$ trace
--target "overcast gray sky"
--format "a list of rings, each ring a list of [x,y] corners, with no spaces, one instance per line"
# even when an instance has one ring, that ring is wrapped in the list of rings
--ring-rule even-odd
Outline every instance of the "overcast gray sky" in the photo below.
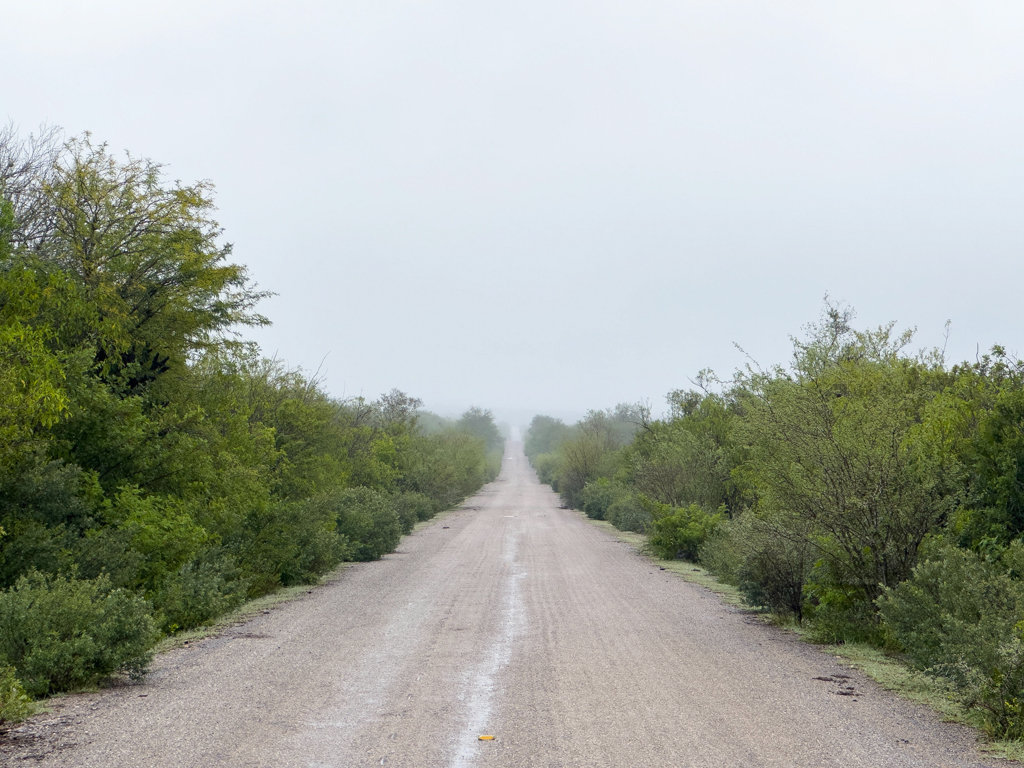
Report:
[[[764,364],[788,359],[789,335],[817,316],[825,293],[854,305],[864,326],[892,320],[919,328],[918,346],[942,345],[944,321],[953,320],[948,354],[962,360],[996,343],[1024,349],[1024,2],[703,2],[622,0],[486,2],[147,0],[0,0],[0,113],[27,133],[45,122],[166,163],[172,178],[213,180],[227,238],[260,286],[280,294],[262,307],[275,326],[255,335],[266,351],[307,369],[324,364],[334,394],[374,396],[398,386],[442,413],[477,405],[565,414],[646,398],[656,405],[705,366],[726,374],[744,362],[735,342]]]

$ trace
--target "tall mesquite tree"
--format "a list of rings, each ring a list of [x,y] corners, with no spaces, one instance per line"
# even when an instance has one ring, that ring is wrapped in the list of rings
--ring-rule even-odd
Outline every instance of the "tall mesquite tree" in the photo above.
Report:
[[[797,341],[792,369],[753,374],[748,379],[746,434],[752,450],[746,467],[758,493],[757,514],[781,537],[811,544],[839,584],[857,590],[869,602],[884,588],[906,579],[917,560],[920,543],[943,522],[950,511],[949,499],[940,494],[940,476],[930,454],[917,446],[914,430],[945,375],[925,360],[912,359],[900,354],[910,338],[908,333],[894,338],[891,325],[867,333],[851,329],[848,316],[830,306],[823,324],[811,327],[809,341]]]

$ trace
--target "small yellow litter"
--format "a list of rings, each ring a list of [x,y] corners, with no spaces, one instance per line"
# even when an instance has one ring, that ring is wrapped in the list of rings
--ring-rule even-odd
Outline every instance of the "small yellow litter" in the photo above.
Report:
[[[493,740],[496,738],[492,735],[482,735],[477,738],[480,740]]]

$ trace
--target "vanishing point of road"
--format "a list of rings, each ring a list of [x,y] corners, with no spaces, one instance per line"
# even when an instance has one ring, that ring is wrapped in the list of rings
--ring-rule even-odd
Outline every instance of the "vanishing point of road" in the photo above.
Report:
[[[555,494],[538,483],[518,443],[509,443],[500,477],[459,509],[404,539],[398,551],[378,562],[355,565],[309,594],[216,636],[159,656],[146,683],[63,698],[48,716],[61,724],[53,749],[26,761],[7,753],[10,764],[86,768],[349,768],[360,766],[558,768],[572,766],[607,768],[857,766],[1006,766],[979,754],[972,731],[941,722],[931,711],[899,699],[820,651],[658,567],[572,511],[559,508]]]

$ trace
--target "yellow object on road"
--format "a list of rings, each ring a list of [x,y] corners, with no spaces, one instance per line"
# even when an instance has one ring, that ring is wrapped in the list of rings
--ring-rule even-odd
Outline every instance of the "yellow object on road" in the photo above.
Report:
[[[477,738],[480,740],[493,740],[496,738],[492,735],[482,735]]]

